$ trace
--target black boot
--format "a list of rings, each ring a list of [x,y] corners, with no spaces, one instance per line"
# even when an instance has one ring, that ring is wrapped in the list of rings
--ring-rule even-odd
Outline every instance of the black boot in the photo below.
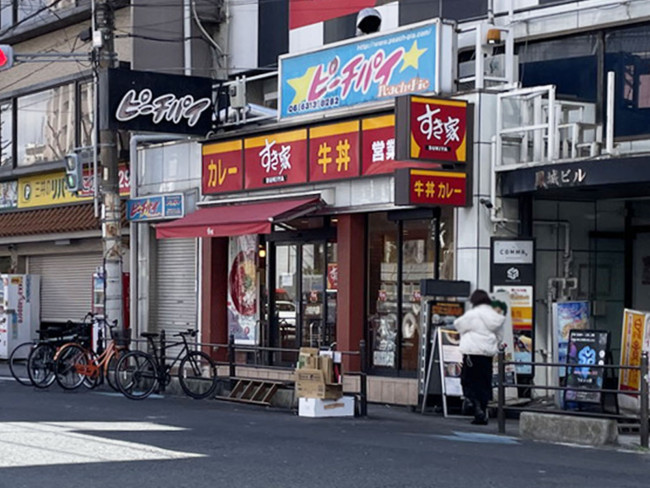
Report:
[[[477,401],[474,405],[475,406],[474,411],[474,420],[470,424],[479,425],[488,425],[488,415],[486,409],[479,405]]]

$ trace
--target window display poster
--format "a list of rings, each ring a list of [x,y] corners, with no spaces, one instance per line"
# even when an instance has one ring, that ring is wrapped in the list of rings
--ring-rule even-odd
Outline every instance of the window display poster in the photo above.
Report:
[[[492,294],[492,305],[499,313],[504,314],[506,318],[503,325],[503,335],[500,342],[505,346],[505,361],[510,362],[515,361],[514,356],[514,345],[515,345],[511,314],[510,315],[511,306],[509,293],[499,289]],[[506,384],[516,384],[515,377],[516,366],[508,363],[505,367]],[[493,385],[498,387],[498,356],[495,356],[493,362]],[[506,392],[508,398],[517,398],[517,390],[513,388],[508,388]]]
[[[584,330],[590,327],[589,323],[590,309],[589,302],[585,301],[573,301],[571,302],[558,302],[553,304],[553,325],[555,336],[555,343],[558,357],[554,361],[562,364],[567,362],[567,351],[569,340],[570,330]],[[559,377],[562,378],[567,374],[565,368],[559,368]]]
[[[650,313],[628,309],[624,309],[624,313],[621,344],[621,366],[640,366],[641,362],[641,357],[643,352],[650,352]],[[640,387],[640,371],[634,370],[621,370],[619,377],[619,389],[623,390],[638,391]],[[621,406],[625,406],[621,401]]]
[[[373,341],[373,366],[386,367],[395,367],[397,332],[397,318],[395,314],[378,314],[373,320],[373,330],[374,334]]]
[[[461,374],[462,368],[462,355],[460,351],[460,334],[454,330],[438,328],[438,345],[440,353],[440,364],[443,387],[443,394],[446,396],[453,396],[458,397],[462,396]]]
[[[566,386],[574,389],[565,390],[565,402],[570,401],[589,403],[600,403],[602,393],[595,391],[603,388],[604,368],[589,367],[593,365],[605,365],[609,343],[609,332],[602,331],[572,329],[569,333],[566,358],[567,366]]]
[[[508,295],[510,307],[510,317],[512,325],[513,337],[514,360],[518,362],[532,362],[533,358],[533,286],[495,286],[493,289],[493,295],[498,295],[505,292]],[[517,374],[532,374],[532,365],[523,365],[515,367]]]
[[[259,307],[259,284],[257,258],[258,240],[257,235],[243,235],[230,238],[229,245],[228,305],[228,320],[229,336],[234,335],[235,343],[239,344],[254,345],[259,341],[258,327],[260,314]]]

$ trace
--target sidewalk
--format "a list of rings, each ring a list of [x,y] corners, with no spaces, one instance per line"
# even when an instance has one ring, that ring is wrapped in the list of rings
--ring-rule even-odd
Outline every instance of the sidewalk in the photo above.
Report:
[[[368,417],[374,420],[403,424],[406,431],[421,432],[430,431],[433,424],[441,428],[441,435],[445,436],[452,440],[464,442],[493,443],[512,443],[519,442],[519,420],[515,418],[506,418],[506,433],[504,437],[498,433],[498,423],[496,418],[491,418],[487,426],[472,425],[469,417],[454,415],[445,418],[441,413],[433,412],[430,408],[425,414],[421,414],[419,409],[413,409],[401,406],[374,404],[368,404]],[[640,443],[639,434],[627,434],[618,435],[618,445],[603,446],[604,449],[623,449],[636,451],[640,449]],[[0,360],[0,381],[13,381],[7,360]]]

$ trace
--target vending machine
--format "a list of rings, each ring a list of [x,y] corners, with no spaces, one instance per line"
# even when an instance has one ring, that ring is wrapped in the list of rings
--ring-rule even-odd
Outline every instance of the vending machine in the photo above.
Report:
[[[30,341],[34,339],[40,323],[40,275],[0,274],[0,359],[8,359],[14,348],[21,343]]]

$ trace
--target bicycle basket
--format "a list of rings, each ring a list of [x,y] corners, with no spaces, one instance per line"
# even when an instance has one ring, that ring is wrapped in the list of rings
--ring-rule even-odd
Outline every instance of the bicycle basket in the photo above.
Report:
[[[115,328],[111,330],[111,336],[116,346],[129,346],[131,341],[131,329],[124,330]]]

